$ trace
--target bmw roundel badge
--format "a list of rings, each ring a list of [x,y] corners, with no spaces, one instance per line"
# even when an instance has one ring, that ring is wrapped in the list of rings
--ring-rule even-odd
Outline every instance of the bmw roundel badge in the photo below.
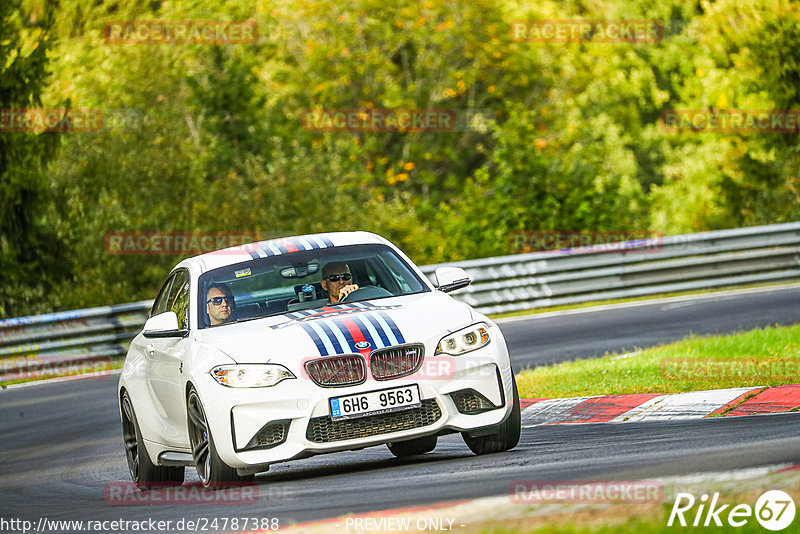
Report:
[[[366,341],[360,341],[355,344],[356,348],[361,349],[366,349],[370,347],[370,343]]]

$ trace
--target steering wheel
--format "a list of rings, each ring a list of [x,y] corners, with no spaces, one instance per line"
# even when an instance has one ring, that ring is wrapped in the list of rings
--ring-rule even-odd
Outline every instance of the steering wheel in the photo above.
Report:
[[[346,301],[361,300],[369,300],[369,299],[393,296],[393,294],[386,289],[376,286],[364,286],[339,299],[339,303]]]

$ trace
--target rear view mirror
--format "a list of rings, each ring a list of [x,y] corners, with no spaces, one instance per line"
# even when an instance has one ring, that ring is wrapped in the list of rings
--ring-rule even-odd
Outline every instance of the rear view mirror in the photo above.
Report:
[[[294,278],[303,278],[316,273],[319,269],[319,264],[313,263],[312,264],[296,265],[284,268],[279,271],[281,277],[289,279]]]

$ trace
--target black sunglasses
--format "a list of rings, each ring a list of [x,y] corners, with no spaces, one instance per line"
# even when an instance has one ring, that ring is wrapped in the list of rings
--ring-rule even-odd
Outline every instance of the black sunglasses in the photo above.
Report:
[[[338,274],[330,275],[326,278],[331,282],[337,282],[340,280],[348,281],[351,280],[352,276],[350,273],[345,273],[343,274]]]
[[[234,301],[233,297],[227,297],[229,296],[221,297],[217,296],[207,300],[207,303],[210,303],[215,306],[219,306],[222,304],[223,300],[229,304],[233,303]]]

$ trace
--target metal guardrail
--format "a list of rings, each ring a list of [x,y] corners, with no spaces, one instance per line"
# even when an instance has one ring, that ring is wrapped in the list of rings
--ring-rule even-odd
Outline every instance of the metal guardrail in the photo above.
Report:
[[[430,277],[437,267],[449,265],[463,267],[471,276],[474,283],[454,295],[484,313],[497,313],[605,299],[624,298],[670,292],[800,279],[800,223],[783,224],[679,235],[624,243],[616,253],[604,246],[559,251],[522,254],[427,266],[421,268]]]
[[[92,369],[100,370],[108,367],[112,358],[124,356],[127,351],[127,344],[142,328],[152,304],[152,300],[126,304],[93,308],[0,320],[0,380],[6,381],[37,376],[59,374],[69,374]]]
[[[619,245],[616,252],[609,245],[548,252],[530,253],[425,266],[421,269],[430,279],[438,266],[463,267],[472,276],[472,284],[453,295],[484,313],[496,313],[605,299],[634,297],[669,292],[795,280],[800,280],[800,222],[674,236],[629,242]],[[0,320],[0,380],[8,380],[34,374],[52,374],[77,370],[78,364],[89,365],[93,362],[105,362],[125,354],[128,343],[142,327],[153,301],[141,301],[135,303]]]

